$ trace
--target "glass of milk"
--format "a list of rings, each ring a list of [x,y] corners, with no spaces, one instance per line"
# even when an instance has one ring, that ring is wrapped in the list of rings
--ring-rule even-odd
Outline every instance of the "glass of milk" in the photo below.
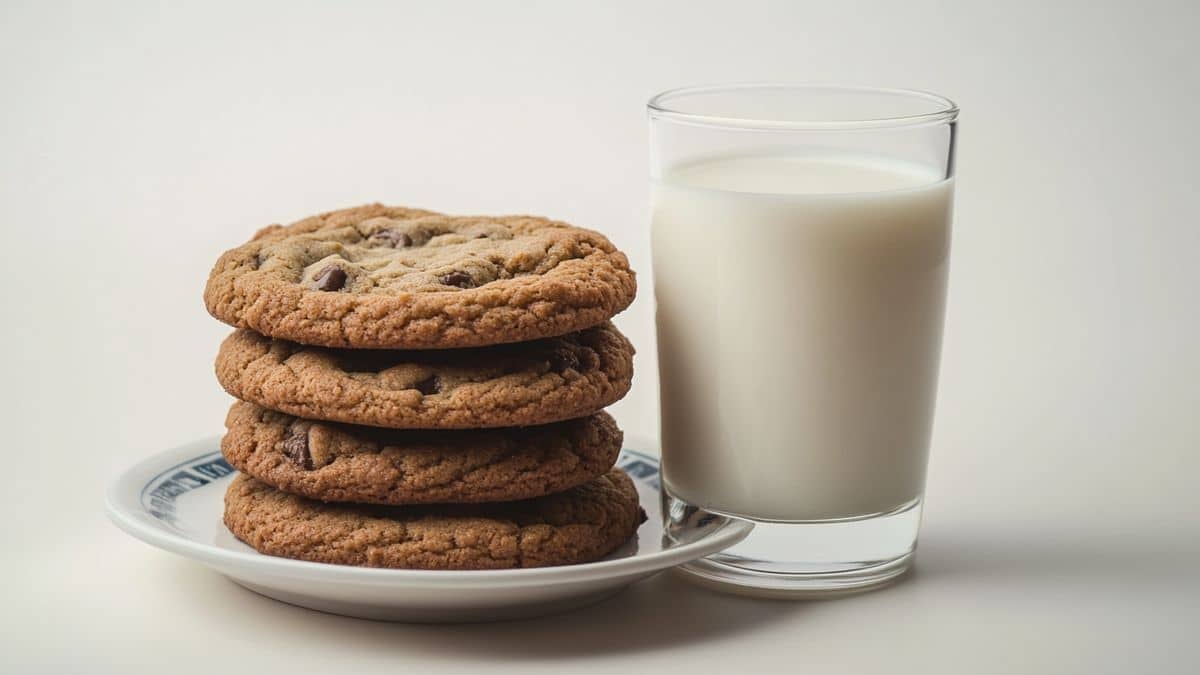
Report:
[[[684,537],[713,513],[747,518],[757,524],[743,544],[683,568],[695,580],[729,589],[768,595],[806,595],[870,588],[897,577],[911,567],[919,527],[937,380],[951,227],[956,106],[944,97],[916,91],[825,86],[750,84],[671,90],[651,99],[652,247],[660,378],[663,491],[668,536]]]

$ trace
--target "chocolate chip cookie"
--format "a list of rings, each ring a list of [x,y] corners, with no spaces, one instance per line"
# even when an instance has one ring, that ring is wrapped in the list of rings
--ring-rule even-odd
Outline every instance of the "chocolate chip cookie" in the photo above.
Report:
[[[497,569],[576,564],[600,559],[631,538],[644,518],[632,480],[617,468],[569,491],[535,499],[497,504],[451,505],[431,507],[327,504],[284,493],[244,474],[233,480],[225,496],[224,522],[234,535],[263,554],[317,562],[374,567],[447,570]]]
[[[228,432],[222,441],[223,456],[236,468],[281,490],[325,501],[344,501],[381,504],[473,503],[527,499],[569,489],[607,472],[616,462],[623,436],[610,415],[603,413],[537,427],[458,431],[400,431],[303,420],[242,401],[233,404],[225,420]]]
[[[433,351],[345,350],[315,347],[267,338],[247,329],[235,332],[223,342],[216,363],[217,379],[232,396],[305,418],[396,428],[452,429],[536,425],[590,414],[622,398],[628,391],[632,380],[634,347],[610,322],[602,325],[564,336],[525,343],[468,349]]]
[[[412,209],[371,205],[322,214],[287,226],[268,226],[249,242],[222,255],[210,275],[204,297],[209,313],[227,323],[278,338],[320,346],[377,349],[441,349],[489,345],[558,336],[602,323],[631,303],[636,290],[635,277],[625,256],[600,233],[533,216],[450,216]]]

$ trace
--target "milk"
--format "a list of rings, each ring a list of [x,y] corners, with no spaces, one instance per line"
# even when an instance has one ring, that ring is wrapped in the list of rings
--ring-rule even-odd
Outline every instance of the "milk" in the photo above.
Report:
[[[677,497],[710,510],[776,522],[855,518],[892,511],[922,495],[937,376],[950,235],[952,182],[923,167],[880,158],[793,154],[717,158],[673,168],[654,182],[652,233],[662,406],[661,430],[665,488]]]

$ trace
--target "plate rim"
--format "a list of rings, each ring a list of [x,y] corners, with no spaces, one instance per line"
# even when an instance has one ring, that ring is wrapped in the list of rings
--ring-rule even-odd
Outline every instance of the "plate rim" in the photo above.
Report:
[[[120,530],[152,546],[214,566],[250,568],[277,576],[310,578],[319,575],[323,580],[355,584],[431,585],[462,586],[535,585],[585,582],[661,571],[733,546],[747,536],[754,527],[750,522],[732,518],[719,529],[695,541],[653,553],[572,565],[500,570],[416,570],[363,567],[306,561],[265,555],[255,551],[236,551],[197,541],[172,532],[152,521],[141,506],[142,489],[156,477],[176,466],[219,451],[220,435],[210,435],[154,453],[120,472],[110,482],[105,494],[105,510],[108,517]],[[658,466],[660,459],[639,451],[623,448],[622,452],[633,454]]]

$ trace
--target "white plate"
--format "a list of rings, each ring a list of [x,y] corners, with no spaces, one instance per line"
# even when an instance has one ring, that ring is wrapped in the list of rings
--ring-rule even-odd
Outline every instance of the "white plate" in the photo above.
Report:
[[[219,454],[219,437],[212,437],[160,453],[125,471],[109,488],[106,501],[108,515],[122,530],[155,546],[196,559],[251,590],[285,602],[327,612],[374,619],[425,622],[494,620],[533,616],[577,607],[604,599],[632,583],[667,568],[714,553],[743,540],[753,525],[734,519],[710,519],[675,541],[664,541],[659,496],[658,462],[654,457],[624,449],[617,463],[633,478],[648,517],[633,540],[603,560],[582,565],[495,571],[436,571],[365,568],[308,562],[262,555],[234,538],[221,521],[224,490],[235,473]]]

